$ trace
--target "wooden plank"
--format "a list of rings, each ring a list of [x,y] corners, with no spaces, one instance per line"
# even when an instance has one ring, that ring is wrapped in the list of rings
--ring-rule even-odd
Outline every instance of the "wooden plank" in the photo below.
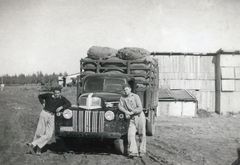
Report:
[[[235,80],[235,91],[239,92],[240,90],[240,80]]]
[[[234,79],[235,78],[234,67],[221,67],[222,80],[223,79]]]
[[[169,116],[181,116],[182,112],[182,103],[180,102],[170,102],[169,105]]]
[[[236,79],[240,79],[240,67],[235,67],[235,77]]]
[[[196,115],[196,103],[192,102],[183,102],[182,105],[182,116],[191,117],[195,117]]]
[[[238,67],[240,66],[240,56],[238,55],[221,55],[221,66],[230,66],[235,67],[233,66]]]
[[[238,113],[240,112],[240,108],[239,99],[232,99],[235,98],[240,98],[240,92],[223,92],[221,95],[221,102],[222,114],[226,114],[230,112],[233,113]]]
[[[222,80],[222,91],[225,92],[230,91],[234,91],[235,89],[235,80]]]

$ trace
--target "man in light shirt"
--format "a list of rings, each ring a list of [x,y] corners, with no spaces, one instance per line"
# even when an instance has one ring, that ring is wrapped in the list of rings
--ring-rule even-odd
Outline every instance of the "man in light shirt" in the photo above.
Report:
[[[131,88],[128,84],[123,87],[124,92],[123,96],[120,98],[119,109],[121,111],[125,114],[126,118],[130,120],[129,124],[128,133],[128,153],[130,157],[134,157],[138,156],[142,157],[146,152],[146,120],[145,115],[143,112],[142,104],[140,99],[138,95],[131,92]],[[138,148],[136,140],[136,132],[138,132],[140,146],[138,150]]]

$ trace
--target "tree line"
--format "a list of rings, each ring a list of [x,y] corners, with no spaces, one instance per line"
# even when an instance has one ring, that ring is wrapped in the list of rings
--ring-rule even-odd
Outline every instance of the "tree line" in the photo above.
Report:
[[[66,76],[67,74],[66,72],[57,74],[56,73],[48,74],[43,74],[40,70],[39,72],[31,74],[25,75],[26,74],[13,75],[9,75],[7,74],[2,76],[0,80],[2,81],[0,83],[9,84],[7,85],[13,84],[17,84],[21,85],[26,84],[42,84],[40,85],[56,83],[58,82],[58,77],[61,76]]]

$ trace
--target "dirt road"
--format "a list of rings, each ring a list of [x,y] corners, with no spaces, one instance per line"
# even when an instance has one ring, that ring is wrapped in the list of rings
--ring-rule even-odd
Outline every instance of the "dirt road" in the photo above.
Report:
[[[191,165],[195,164],[202,165],[224,165],[231,164],[237,157],[236,148],[240,146],[240,115],[223,116],[213,115],[207,118],[182,118],[160,117],[157,121],[157,134],[153,137],[148,137],[147,142],[147,153],[145,157],[141,158],[130,159],[125,156],[116,154],[110,145],[99,143],[88,143],[80,144],[77,150],[66,152],[60,152],[54,140],[52,142],[44,153],[40,156],[25,154],[25,143],[31,141],[35,131],[41,107],[36,96],[39,94],[39,88],[28,86],[22,86],[18,87],[6,87],[0,94],[0,165],[26,165],[42,164],[47,165],[62,165],[66,164],[73,165],[81,164],[86,165],[104,165],[121,164],[132,165],[157,164],[176,165],[180,164],[185,165]],[[74,102],[75,98],[67,95],[69,91],[63,91],[64,95]]]

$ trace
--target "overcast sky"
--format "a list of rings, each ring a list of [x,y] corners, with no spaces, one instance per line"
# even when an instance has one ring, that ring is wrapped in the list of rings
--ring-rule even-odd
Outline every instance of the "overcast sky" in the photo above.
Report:
[[[125,47],[139,47],[144,48],[150,51],[156,51],[209,52],[215,52],[221,48],[229,50],[240,50],[240,0],[0,0],[0,76],[4,74],[31,74],[41,70],[44,73],[54,73],[67,72],[68,74],[79,72],[79,60],[86,55],[88,48],[94,45],[112,47],[117,49]]]

